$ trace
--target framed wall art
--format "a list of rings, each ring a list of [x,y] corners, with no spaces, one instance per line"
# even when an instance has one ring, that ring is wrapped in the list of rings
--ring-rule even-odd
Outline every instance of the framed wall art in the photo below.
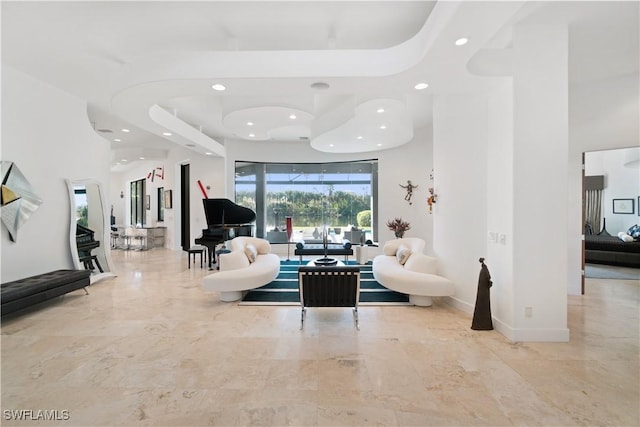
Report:
[[[165,190],[164,195],[164,208],[167,209],[172,209],[172,190]]]
[[[613,199],[613,214],[634,214],[634,200],[630,198],[631,199]]]

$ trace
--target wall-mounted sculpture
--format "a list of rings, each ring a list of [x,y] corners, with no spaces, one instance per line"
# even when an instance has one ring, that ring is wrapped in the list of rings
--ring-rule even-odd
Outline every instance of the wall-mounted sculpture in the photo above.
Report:
[[[1,161],[2,182],[1,191],[1,215],[2,223],[8,228],[10,239],[15,242],[17,238],[17,231],[30,217],[38,208],[42,204],[42,200],[35,194],[31,185],[15,164],[10,161]]]
[[[404,198],[409,204],[409,205],[413,205],[411,200],[413,196],[413,190],[419,187],[417,185],[413,185],[411,181],[409,179],[406,186],[405,184],[404,186],[400,183],[400,187],[406,190],[406,194]]]

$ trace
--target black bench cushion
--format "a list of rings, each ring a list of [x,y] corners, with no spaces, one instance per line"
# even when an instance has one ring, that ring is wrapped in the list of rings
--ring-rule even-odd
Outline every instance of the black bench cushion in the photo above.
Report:
[[[3,316],[32,305],[40,303],[53,298],[84,287],[89,285],[90,281],[89,277],[91,273],[89,270],[57,270],[52,272],[42,274],[2,284],[0,288],[1,312]]]
[[[79,281],[85,282],[85,285],[79,287],[87,286],[90,282],[89,278],[90,274],[90,270],[58,270],[51,272],[42,274],[2,284],[0,290],[0,297],[3,304],[18,299],[23,298],[29,295],[36,294],[51,289],[67,285]]]

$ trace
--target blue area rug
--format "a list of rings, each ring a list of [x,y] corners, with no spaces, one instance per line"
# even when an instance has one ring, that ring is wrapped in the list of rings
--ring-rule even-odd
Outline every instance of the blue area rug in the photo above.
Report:
[[[281,261],[280,273],[274,281],[262,287],[249,291],[239,305],[300,305],[300,299],[298,289],[298,273],[299,261]],[[371,264],[360,266],[361,273],[360,294],[360,305],[409,305],[409,299],[408,295],[389,290],[377,282],[373,277]],[[353,261],[349,261],[347,265],[358,265]]]

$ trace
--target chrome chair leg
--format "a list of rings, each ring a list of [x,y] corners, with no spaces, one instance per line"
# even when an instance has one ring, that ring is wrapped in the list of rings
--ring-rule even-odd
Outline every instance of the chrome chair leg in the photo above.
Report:
[[[300,330],[302,330],[304,326],[304,322],[306,315],[306,308],[304,307],[302,307],[301,312],[301,321]]]
[[[359,325],[358,312],[357,307],[354,307],[353,310],[353,314],[356,328],[358,331],[360,330]]]

